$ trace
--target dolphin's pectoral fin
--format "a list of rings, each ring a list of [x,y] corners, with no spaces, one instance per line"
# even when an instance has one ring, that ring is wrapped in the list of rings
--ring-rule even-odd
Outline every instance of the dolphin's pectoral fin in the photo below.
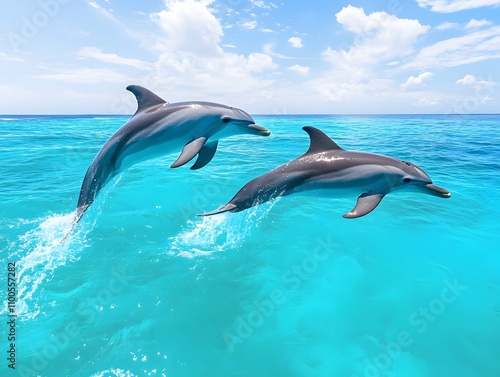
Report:
[[[357,218],[366,215],[375,209],[380,203],[384,196],[383,194],[363,194],[358,197],[356,205],[351,211],[343,215],[344,218]]]
[[[185,145],[180,155],[176,161],[169,167],[174,168],[181,166],[185,164],[195,157],[200,151],[203,147],[207,139],[206,137],[201,137],[191,141]]]
[[[202,168],[210,162],[214,156],[216,152],[218,144],[218,140],[207,143],[201,148],[201,149],[198,154],[198,157],[195,163],[190,169],[195,170]]]
[[[209,216],[210,216],[226,212],[231,211],[235,212],[234,211],[237,207],[235,204],[229,203],[221,207],[214,211],[202,214],[201,214],[196,215],[202,217]]]

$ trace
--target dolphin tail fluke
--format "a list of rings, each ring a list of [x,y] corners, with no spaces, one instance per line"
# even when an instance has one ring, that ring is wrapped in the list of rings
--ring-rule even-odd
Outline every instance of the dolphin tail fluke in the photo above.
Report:
[[[214,211],[208,213],[200,214],[196,215],[202,217],[215,215],[218,214],[230,211],[235,212],[237,212],[234,210],[238,207],[235,204],[229,203],[221,207]]]
[[[76,227],[78,223],[81,219],[83,215],[89,206],[89,205],[86,206],[77,208],[75,217],[74,218],[72,225],[70,229],[64,236],[61,240],[60,243],[64,243],[66,240],[71,234]]]

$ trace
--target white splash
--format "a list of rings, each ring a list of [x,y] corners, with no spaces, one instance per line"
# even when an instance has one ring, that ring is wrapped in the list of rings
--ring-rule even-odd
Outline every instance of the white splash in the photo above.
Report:
[[[91,377],[106,377],[110,376],[117,377],[132,377],[137,376],[128,370],[124,370],[119,368],[114,368],[116,369],[110,369],[102,371],[92,375]]]
[[[187,223],[187,229],[174,237],[169,238],[169,247],[168,254],[189,258],[209,255],[215,252],[221,252],[240,247],[251,233],[254,228],[258,227],[261,222],[267,215],[277,201],[277,199],[272,201],[239,213],[232,213],[228,212],[208,217],[202,217],[198,220],[189,220]]]
[[[67,260],[72,261],[78,260],[78,256],[74,254],[74,248],[70,247],[74,240],[80,239],[82,226],[63,242],[61,241],[71,228],[74,220],[75,212],[65,215],[54,215],[45,219],[34,229],[28,231],[19,238],[19,242],[14,246],[16,250],[9,257],[9,261],[15,261],[17,268],[17,296],[16,311],[21,319],[31,319],[36,317],[40,311],[37,301],[36,293],[39,291],[39,287],[51,277],[55,269],[66,264]]]

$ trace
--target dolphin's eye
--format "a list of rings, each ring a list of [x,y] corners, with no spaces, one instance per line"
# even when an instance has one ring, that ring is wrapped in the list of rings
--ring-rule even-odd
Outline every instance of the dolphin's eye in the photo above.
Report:
[[[410,163],[405,161],[400,161],[403,163],[408,166],[412,166],[411,165]]]
[[[411,179],[409,178],[403,178],[403,182],[407,183],[411,182]]]
[[[228,123],[232,120],[228,117],[224,117],[223,119],[222,117],[222,122],[224,123]]]

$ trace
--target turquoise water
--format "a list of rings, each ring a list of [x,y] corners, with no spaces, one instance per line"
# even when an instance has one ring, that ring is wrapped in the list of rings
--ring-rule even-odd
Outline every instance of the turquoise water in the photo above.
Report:
[[[466,116],[258,116],[256,122],[272,130],[271,137],[239,136],[221,140],[215,159],[202,170],[168,169],[180,152],[136,165],[108,184],[65,244],[58,241],[70,227],[84,173],[103,143],[129,118],[118,116],[0,116],[0,227],[2,292],[6,292],[7,262],[17,262],[16,371],[10,370],[4,356],[0,366],[0,376],[292,376],[500,377],[500,256],[498,251],[500,210],[500,115],[470,115]],[[345,220],[340,216],[352,208],[357,196],[348,199],[289,196],[243,212],[204,218],[194,216],[225,204],[245,182],[303,154],[309,146],[304,124],[320,128],[346,149],[387,154],[422,166],[436,184],[453,192],[450,199],[400,192],[388,195],[374,212],[357,220]],[[3,295],[1,353],[8,354],[7,298]]]

